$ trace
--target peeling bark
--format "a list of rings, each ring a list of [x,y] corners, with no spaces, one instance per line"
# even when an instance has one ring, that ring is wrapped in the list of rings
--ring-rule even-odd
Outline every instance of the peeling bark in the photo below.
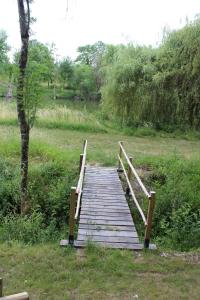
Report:
[[[29,4],[30,0],[17,0],[18,2],[19,22],[20,26],[21,42],[22,42],[19,61],[19,74],[17,88],[17,107],[18,119],[20,128],[21,140],[21,213],[23,214],[27,212],[28,206],[27,192],[28,182],[28,168],[29,146],[29,139],[30,127],[26,118],[26,109],[24,101],[24,88],[25,84],[26,68],[28,57],[29,36],[30,22],[30,13]]]

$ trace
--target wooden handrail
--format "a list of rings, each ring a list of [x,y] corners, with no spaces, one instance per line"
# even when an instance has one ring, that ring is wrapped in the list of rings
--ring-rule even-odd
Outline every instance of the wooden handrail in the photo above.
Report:
[[[142,182],[140,178],[135,169],[130,161],[130,160],[125,151],[123,147],[123,146],[122,142],[119,142],[120,148],[121,149],[124,156],[125,157],[128,164],[132,172],[135,176],[140,186],[147,197],[150,197],[150,195]]]
[[[70,203],[69,225],[69,236],[68,243],[72,245],[74,244],[74,232],[75,220],[78,218],[79,214],[81,200],[82,192],[83,181],[84,177],[86,160],[87,144],[87,140],[85,140],[83,146],[83,152],[84,153],[80,154],[80,162],[79,167],[80,173],[78,182],[77,187],[73,187],[71,188]]]
[[[129,180],[128,175],[126,171],[123,163],[122,160],[118,154],[118,157],[123,170],[125,176],[128,184],[131,195],[135,203],[142,218],[145,226],[147,226],[147,222],[146,217],[145,217],[143,212],[136,198],[132,188],[131,184]]]
[[[28,293],[24,292],[22,293],[20,293],[8,296],[0,297],[0,300],[29,300],[29,296]]]
[[[84,176],[85,170],[86,158],[87,144],[87,140],[85,140],[83,146],[83,152],[80,156],[80,163],[79,167],[80,173],[78,182],[77,187],[71,187],[70,202],[69,224],[69,234],[68,243],[72,245],[74,244],[74,230],[75,222],[79,215],[80,205],[82,193],[82,189]]]
[[[119,156],[118,154],[119,166],[119,172],[120,170],[120,166],[121,166],[128,185],[126,192],[127,196],[130,193],[141,216],[143,220],[145,227],[145,231],[144,246],[145,248],[149,248],[150,238],[152,226],[153,214],[154,209],[155,205],[155,193],[156,192],[152,191],[149,193],[144,185],[141,180],[137,172],[133,166],[132,163],[132,158],[129,158],[123,146],[123,142],[119,142],[120,147]],[[131,174],[133,174],[137,180],[138,183],[141,188],[148,199],[148,208],[147,219],[145,216],[136,198],[134,193],[130,182]],[[122,158],[122,154],[125,158],[128,165],[128,172],[127,174]]]
[[[75,220],[77,219],[79,214],[80,206],[82,191],[83,182],[85,170],[86,159],[87,149],[87,140],[85,140],[84,143],[83,150],[83,154],[81,154],[80,165],[80,172],[79,179],[76,190],[77,198],[77,203],[75,215]]]
[[[76,190],[77,195],[80,191],[81,191],[83,182],[84,174],[85,170],[86,156],[87,144],[87,140],[85,140],[84,143],[84,149],[83,153],[82,162],[80,173],[78,182]]]
[[[29,296],[27,292],[20,293],[7,296],[3,296],[3,280],[4,279],[0,278],[0,300],[29,300]]]
[[[3,280],[4,279],[0,278],[0,297],[4,296],[3,295]]]

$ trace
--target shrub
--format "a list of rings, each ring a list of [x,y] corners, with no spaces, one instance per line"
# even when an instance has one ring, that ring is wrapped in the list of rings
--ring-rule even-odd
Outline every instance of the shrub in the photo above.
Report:
[[[70,166],[68,168],[62,164],[62,162],[50,162],[43,164],[30,168],[29,181],[29,189],[28,194],[30,206],[30,211],[37,209],[43,213],[48,221],[56,215],[59,216],[59,220],[63,220],[62,216],[67,213],[67,199],[70,192],[69,190],[76,175],[76,171]],[[15,213],[19,212],[20,201],[19,188],[19,176],[18,167],[4,159],[0,159],[0,206],[1,214],[5,216],[10,213]]]
[[[2,215],[6,215],[10,212],[18,212],[19,210],[20,199],[19,192],[19,173],[17,169],[13,164],[8,161],[4,159],[0,158],[0,210]]]
[[[200,246],[200,236],[198,232],[200,224],[199,220],[200,212],[199,208],[200,206],[200,160],[194,160],[188,161],[176,156],[170,158],[160,159],[156,158],[150,162],[148,161],[152,168],[153,169],[147,177],[147,185],[151,186],[151,188],[156,190],[156,204],[153,228],[154,237],[159,237],[159,240],[173,248],[181,250],[187,250]]]
[[[0,241],[4,241],[8,242],[13,241],[18,241],[23,242],[27,244],[33,244],[39,242],[43,242],[50,241],[58,239],[60,235],[57,229],[55,220],[51,221],[47,227],[44,216],[40,213],[34,211],[31,215],[27,216],[13,215],[9,215],[1,219],[0,233]]]
[[[200,245],[200,208],[195,213],[190,204],[185,204],[177,210],[173,212],[170,217],[168,222],[163,220],[163,223],[161,223],[162,228],[165,234],[160,241],[163,244],[167,245],[171,248],[181,250],[189,250],[192,248],[198,248]]]

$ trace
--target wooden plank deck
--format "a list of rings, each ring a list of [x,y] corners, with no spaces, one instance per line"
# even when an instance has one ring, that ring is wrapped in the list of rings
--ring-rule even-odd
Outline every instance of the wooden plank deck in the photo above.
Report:
[[[136,230],[122,187],[116,168],[96,167],[87,166],[86,168],[83,189],[82,200],[79,224],[77,240],[75,242],[75,247],[84,247],[88,241],[92,241],[99,245],[111,248],[129,249],[138,250],[142,249],[143,245],[140,244]]]

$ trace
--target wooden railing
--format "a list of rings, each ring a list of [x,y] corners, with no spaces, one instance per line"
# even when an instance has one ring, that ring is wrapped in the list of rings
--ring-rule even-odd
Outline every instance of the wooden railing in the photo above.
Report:
[[[69,238],[68,243],[72,245],[74,244],[74,229],[75,223],[78,218],[80,210],[81,201],[83,182],[84,178],[86,161],[87,149],[87,140],[85,140],[83,146],[83,152],[84,153],[80,154],[80,158],[79,171],[80,171],[79,178],[78,182],[77,187],[71,187],[70,203],[69,222]]]
[[[3,280],[4,279],[0,278],[0,300],[29,300],[29,296],[28,293],[25,292],[11,295],[7,296],[3,296]]]
[[[152,226],[153,213],[155,205],[155,192],[153,191],[148,192],[146,188],[142,182],[137,172],[133,166],[132,161],[132,157],[128,157],[128,156],[123,146],[123,142],[119,142],[119,144],[120,148],[118,157],[119,161],[119,166],[118,170],[124,171],[123,172],[127,182],[127,188],[126,193],[131,195],[138,210],[143,221],[145,228],[144,248],[149,248],[150,238]],[[134,175],[140,187],[144,193],[148,200],[148,208],[147,217],[145,217],[144,213],[141,208],[139,203],[137,200],[130,181],[133,174]],[[128,170],[127,172],[123,162],[123,158],[125,158],[125,160],[128,165]]]

